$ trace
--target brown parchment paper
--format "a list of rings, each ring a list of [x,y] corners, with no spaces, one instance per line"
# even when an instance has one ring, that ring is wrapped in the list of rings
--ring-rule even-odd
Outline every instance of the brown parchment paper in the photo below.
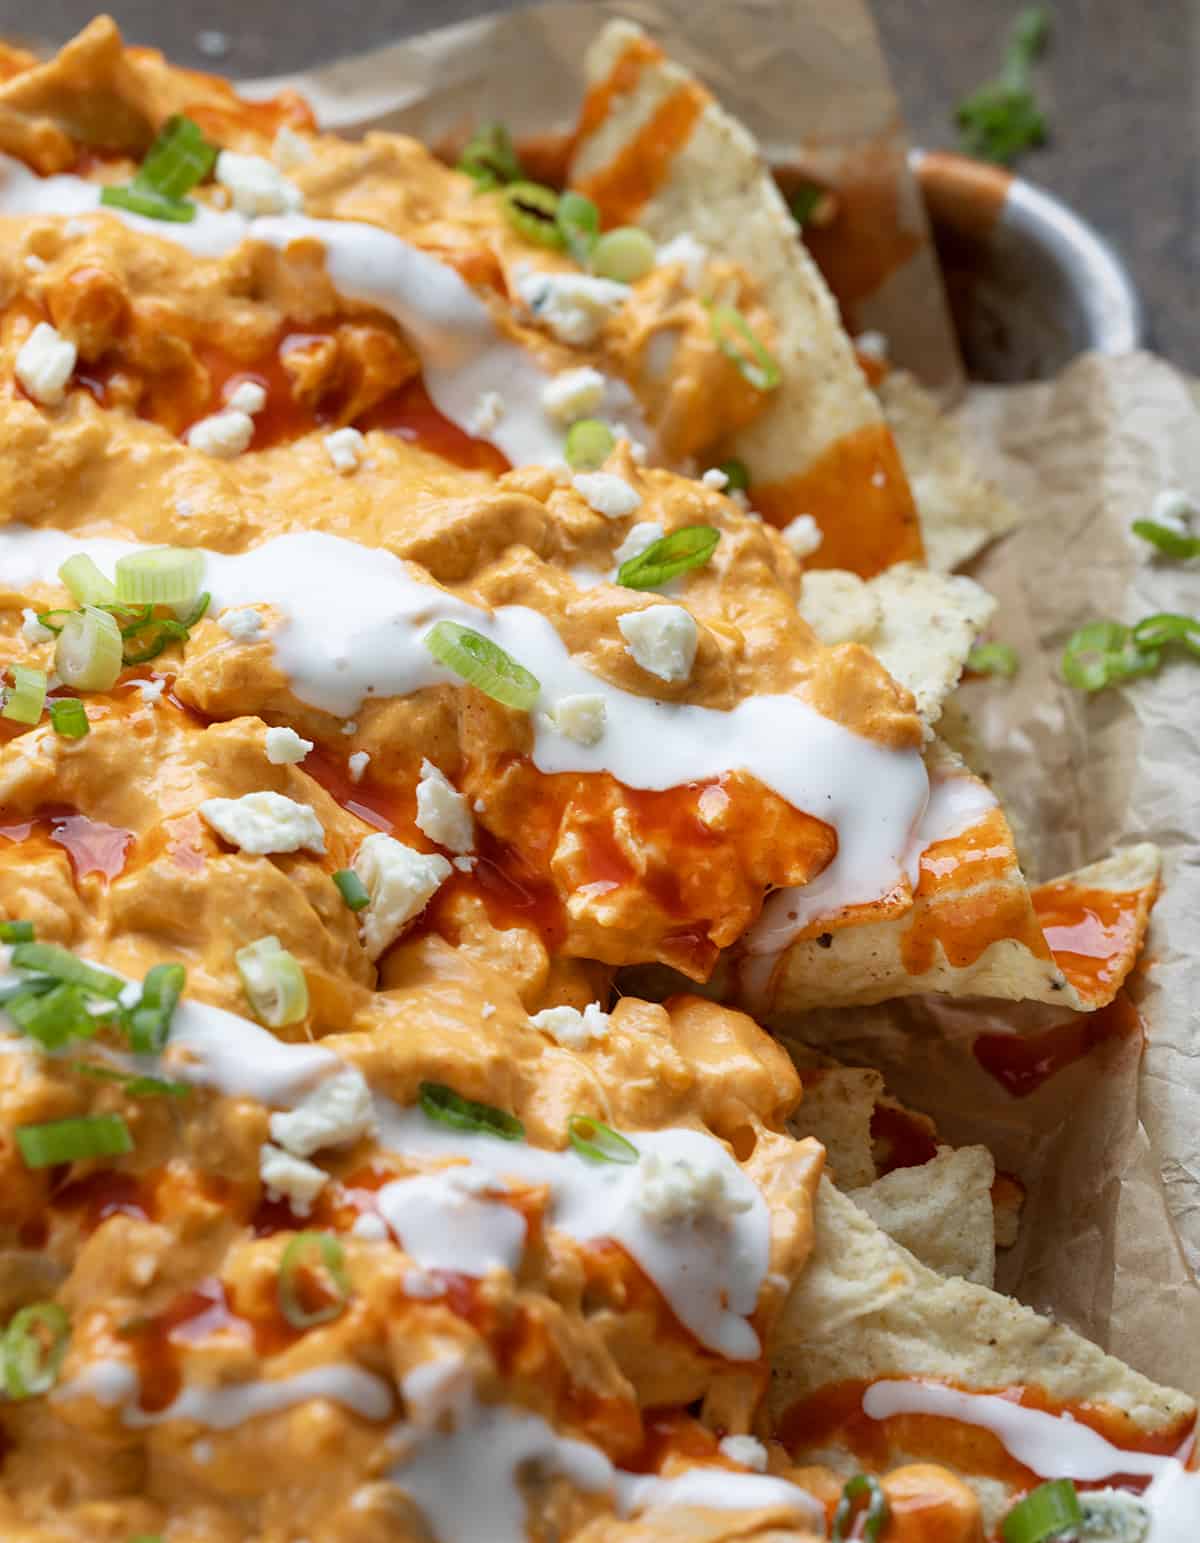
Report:
[[[1166,887],[1154,915],[1146,964],[1133,985],[1148,1037],[1111,1038],[1027,1098],[1013,1099],[979,1067],[970,1048],[979,1032],[1036,1032],[1065,1018],[1053,1009],[931,999],[807,1017],[793,1028],[845,1058],[881,1067],[896,1095],[933,1115],[947,1140],[984,1142],[1029,1191],[1020,1238],[1001,1263],[1001,1284],[1159,1379],[1200,1396],[1200,673],[1182,663],[1131,689],[1083,697],[1060,684],[1055,668],[1064,638],[1087,619],[1200,609],[1200,568],[1156,563],[1128,529],[1164,486],[1182,486],[1200,498],[1200,407],[1190,385],[1163,363],[1141,354],[1121,360],[1082,359],[1049,385],[973,389],[960,411],[983,462],[1027,516],[1025,525],[982,558],[975,573],[1000,599],[996,635],[1016,645],[1023,664],[1015,683],[981,682],[962,691],[982,753],[1014,819],[1031,876],[1046,879],[1133,840],[1154,839],[1167,853]],[[907,171],[898,110],[867,10],[856,0],[599,0],[590,4],[557,3],[460,24],[297,77],[241,84],[250,95],[292,85],[310,99],[323,127],[352,135],[377,127],[413,133],[433,144],[461,140],[482,117],[502,117],[520,138],[569,128],[582,95],[582,51],[595,30],[615,14],[642,22],[756,132],[772,158],[836,180],[872,163],[916,243],[913,251],[856,310],[855,324],[887,333],[893,357],[935,386],[953,385],[960,370],[922,210]]]

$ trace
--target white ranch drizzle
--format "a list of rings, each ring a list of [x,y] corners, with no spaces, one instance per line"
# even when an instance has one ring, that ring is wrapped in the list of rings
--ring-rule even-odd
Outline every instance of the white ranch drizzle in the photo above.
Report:
[[[694,1469],[671,1479],[627,1473],[615,1468],[598,1448],[559,1435],[541,1416],[507,1406],[479,1404],[460,1362],[441,1362],[416,1367],[401,1383],[410,1419],[392,1435],[403,1455],[388,1477],[420,1507],[438,1543],[526,1543],[526,1503],[517,1480],[520,1468],[534,1463],[541,1474],[561,1475],[585,1492],[606,1494],[622,1517],[669,1506],[696,1505],[725,1510],[747,1510],[770,1506],[785,1509],[824,1530],[824,1510],[811,1494],[787,1481],[722,1469]]]
[[[557,1151],[455,1131],[431,1121],[417,1109],[404,1109],[378,1101],[382,1143],[390,1149],[419,1159],[467,1158],[473,1171],[503,1190],[505,1179],[517,1178],[550,1188],[549,1223],[579,1241],[609,1238],[619,1243],[651,1278],[682,1323],[704,1344],[730,1359],[754,1359],[760,1352],[759,1338],[747,1319],[754,1310],[768,1266],[770,1217],[760,1191],[716,1139],[700,1131],[677,1129],[626,1133],[644,1158],[648,1153],[690,1159],[700,1166],[719,1165],[732,1197],[749,1202],[747,1209],[723,1221],[708,1216],[692,1223],[657,1223],[644,1216],[635,1199],[641,1182],[640,1164],[593,1163],[570,1149]],[[430,1242],[438,1222],[430,1215],[413,1235],[416,1246],[431,1255],[447,1246]],[[516,1213],[503,1203],[476,1197],[477,1219],[485,1211]],[[498,1221],[492,1217],[485,1236],[494,1243]],[[454,1226],[453,1208],[442,1211],[444,1227]],[[482,1274],[477,1261],[468,1273]]]
[[[317,240],[324,246],[329,277],[341,296],[382,309],[402,326],[420,355],[426,387],[439,412],[469,433],[481,398],[494,392],[505,402],[505,411],[483,435],[516,465],[543,464],[561,458],[563,435],[545,415],[540,396],[549,379],[525,350],[501,337],[487,307],[455,269],[387,230],[358,221],[318,219],[298,214],[250,218],[200,205],[191,222],[158,221],[100,204],[100,186],[70,175],[38,177],[19,160],[0,154],[0,215],[78,216],[93,213],[115,218],[130,228],[180,246],[199,258],[219,258],[249,239],[282,250],[297,240]],[[640,440],[648,437],[627,387],[611,381],[609,393]]]
[[[256,1416],[278,1412],[312,1399],[329,1399],[370,1421],[384,1421],[394,1410],[394,1397],[386,1381],[350,1363],[334,1363],[313,1367],[277,1380],[257,1379],[208,1387],[195,1384],[185,1387],[172,1403],[152,1414],[137,1407],[140,1382],[135,1368],[118,1360],[103,1360],[92,1364],[78,1377],[59,1386],[51,1396],[58,1402],[89,1396],[106,1407],[121,1406],[121,1421],[127,1428],[144,1428],[172,1421],[190,1421],[210,1429],[229,1430]]]
[[[652,1280],[678,1318],[703,1344],[734,1361],[756,1358],[761,1344],[750,1322],[769,1264],[770,1216],[760,1191],[716,1138],[688,1128],[629,1133],[640,1152],[687,1158],[703,1169],[717,1165],[732,1198],[748,1205],[725,1222],[708,1216],[692,1223],[657,1223],[645,1218],[635,1200],[640,1179],[639,1166],[590,1162],[569,1148],[556,1151],[451,1130],[380,1095],[374,1096],[382,1147],[419,1160],[467,1159],[464,1182],[502,1194],[510,1177],[550,1186],[550,1223],[581,1242],[609,1238],[623,1246]],[[168,1076],[275,1106],[296,1104],[319,1082],[343,1069],[342,1058],[318,1046],[279,1041],[259,1025],[217,1008],[186,999],[177,1007],[163,1060],[106,1052],[104,1059],[138,1074]],[[451,1202],[453,1180],[434,1174],[421,1181],[397,1181],[380,1192],[394,1191],[380,1208],[418,1264],[428,1268],[449,1267],[477,1276],[498,1265],[515,1266],[524,1240],[524,1221],[514,1209],[482,1194],[471,1197],[470,1232],[438,1236],[462,1225],[462,1212]]]
[[[1116,1447],[1098,1433],[1066,1413],[1059,1415],[1024,1407],[1000,1395],[973,1393],[928,1383],[900,1380],[885,1380],[870,1385],[863,1394],[862,1409],[876,1421],[907,1413],[932,1415],[986,1428],[999,1439],[1011,1456],[1043,1479],[1067,1478],[1082,1482],[1097,1482],[1117,1475],[1152,1476],[1152,1482],[1140,1497],[1150,1519],[1149,1543],[1192,1543],[1200,1533],[1200,1473],[1186,1471],[1177,1457],[1129,1451]]]
[[[535,733],[533,760],[542,772],[609,772],[626,786],[659,790],[741,769],[749,772],[794,807],[834,826],[839,849],[831,865],[807,889],[782,891],[770,901],[754,945],[766,952],[782,946],[810,913],[878,899],[900,884],[914,829],[927,809],[929,778],[919,752],[889,750],[823,716],[795,695],[751,696],[727,711],[665,702],[623,691],[575,662],[549,620],[525,606],[504,606],[490,614],[416,578],[412,569],[391,553],[317,531],[276,537],[241,555],[205,552],[205,584],[213,593],[214,609],[268,602],[287,619],[271,636],[277,662],[301,700],[342,717],[354,715],[366,696],[402,696],[435,682],[457,680],[424,648],[423,637],[438,618],[458,619],[491,639],[536,675],[543,689],[530,721]],[[64,558],[84,550],[106,568],[139,544],[14,525],[0,528],[0,579],[9,590],[54,580]],[[556,732],[544,719],[559,699],[579,693],[604,698],[607,730],[595,745],[585,746]]]

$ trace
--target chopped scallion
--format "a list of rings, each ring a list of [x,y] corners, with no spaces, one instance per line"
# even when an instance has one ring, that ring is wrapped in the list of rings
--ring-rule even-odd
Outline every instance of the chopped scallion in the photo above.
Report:
[[[192,1088],[190,1084],[123,1072],[117,1069],[88,1062],[74,1061],[70,1065],[79,1073],[95,1080],[107,1081],[120,1084],[126,1094],[134,1097],[155,1096],[185,1097],[190,1095]]]
[[[103,1021],[88,1010],[85,994],[78,986],[61,983],[44,992],[39,990],[14,995],[5,1005],[4,1009],[10,1019],[26,1035],[35,1040],[46,1050],[55,1050],[73,1039],[91,1037]]]
[[[1133,522],[1132,529],[1135,534],[1152,544],[1166,556],[1181,560],[1200,556],[1200,537],[1188,535],[1168,525],[1151,520],[1142,519]]]
[[[140,999],[128,1016],[128,1027],[131,1046],[136,1054],[159,1054],[168,1039],[172,1016],[182,994],[186,979],[186,971],[181,964],[160,964],[152,967],[144,977]]]
[[[530,711],[540,691],[540,681],[501,648],[483,635],[458,623],[442,619],[424,637],[425,646],[433,656],[467,682],[502,704],[521,711]]]
[[[13,949],[12,962],[14,967],[46,976],[60,982],[78,986],[90,994],[116,1000],[125,988],[125,982],[117,976],[87,963],[59,945],[36,942],[22,942]]]
[[[504,189],[502,200],[506,215],[513,228],[525,238],[547,248],[558,249],[565,245],[565,239],[557,219],[559,196],[553,189],[539,184],[524,181],[511,184]]]
[[[27,1168],[34,1169],[95,1157],[122,1155],[133,1150],[133,1142],[124,1119],[114,1113],[95,1116],[71,1118],[15,1128],[15,1139]]]
[[[711,559],[720,539],[720,532],[712,527],[700,525],[684,527],[654,542],[641,553],[623,563],[618,570],[617,581],[622,586],[638,590],[654,589],[682,573],[706,564]]]
[[[24,920],[13,920],[11,921],[0,921],[0,943],[9,944],[32,942],[35,935],[35,930],[33,922]]]
[[[351,868],[334,872],[332,879],[347,907],[354,912],[360,911],[368,906],[370,899],[369,893],[359,876]]]
[[[98,567],[92,558],[82,553],[77,553],[64,561],[59,567],[58,576],[80,606],[101,606],[115,604],[117,597],[115,585]]]
[[[599,237],[599,211],[595,203],[584,195],[568,190],[561,194],[558,201],[556,216],[559,227],[571,256],[582,266],[587,266]]]
[[[10,1398],[20,1400],[46,1393],[54,1386],[69,1343],[70,1323],[65,1310],[55,1302],[46,1301],[30,1304],[20,1309],[9,1322],[2,1341],[5,1386]]]
[[[123,664],[122,638],[118,625],[110,613],[86,604],[82,610],[71,614],[65,619],[55,647],[55,669],[64,683],[77,690],[96,691],[108,690],[115,684]]]
[[[749,473],[745,462],[737,458],[731,458],[720,463],[717,469],[723,473],[727,479],[725,492],[730,493],[738,491],[744,492],[748,490],[750,483]]]
[[[49,704],[51,723],[55,732],[62,737],[72,739],[84,738],[89,732],[89,724],[84,703],[77,698],[61,698],[52,700]]]
[[[164,546],[136,552],[118,559],[115,570],[117,601],[123,604],[143,605],[148,604],[179,605],[192,602],[199,591],[204,565],[203,553],[193,549]]]
[[[1138,622],[1132,630],[1132,641],[1139,649],[1152,650],[1176,643],[1194,654],[1200,654],[1200,619],[1181,613],[1156,613]]]
[[[44,709],[47,684],[47,677],[44,671],[21,665],[12,665],[13,686],[5,690],[0,716],[11,721],[32,725],[38,723]]]
[[[626,1138],[602,1122],[581,1114],[572,1114],[567,1121],[568,1136],[571,1146],[581,1155],[593,1161],[632,1165],[639,1161],[638,1149]]]
[[[601,466],[615,447],[615,436],[606,424],[597,419],[585,418],[573,423],[567,433],[564,444],[564,456],[569,466],[576,470],[595,470]]]
[[[591,254],[591,268],[597,276],[623,283],[633,283],[652,270],[657,258],[657,246],[648,233],[638,227],[626,226],[605,233],[597,239]]]
[[[508,131],[503,124],[494,121],[482,124],[463,150],[456,168],[475,180],[480,192],[522,180],[524,174]]]
[[[993,675],[1009,678],[1015,676],[1019,667],[1019,659],[1015,650],[1009,645],[996,642],[977,644],[971,648],[966,661],[967,669],[978,674]]]
[[[304,1231],[297,1234],[286,1247],[281,1259],[278,1283],[278,1300],[283,1316],[292,1327],[302,1329],[332,1321],[342,1315],[350,1296],[350,1284],[346,1273],[344,1251],[340,1242],[331,1234],[315,1231]],[[314,1284],[319,1291],[321,1299],[314,1307],[306,1305],[305,1296],[312,1296]]]
[[[307,1016],[309,1005],[307,982],[302,968],[292,954],[283,948],[276,936],[266,936],[235,952],[235,963],[248,1000],[257,1019],[268,1027],[280,1027],[299,1022]]]
[[[195,120],[176,114],[168,120],[152,145],[131,183],[124,187],[108,186],[101,191],[101,204],[123,208],[150,218],[189,223],[195,217],[196,205],[184,196],[208,175],[216,159],[217,147],[209,143]]]
[[[518,1118],[493,1106],[464,1098],[447,1085],[426,1081],[419,1086],[419,1100],[421,1108],[427,1117],[454,1129],[493,1136],[510,1141],[523,1140],[525,1128]]]
[[[860,1537],[866,1543],[878,1543],[890,1518],[888,1502],[879,1481],[872,1475],[860,1472],[846,1482],[834,1513],[831,1543],[845,1543],[852,1535]],[[867,1498],[864,1522],[860,1533],[852,1534],[856,1501]]]
[[[1159,667],[1161,655],[1158,650],[1144,650],[1135,643],[1128,627],[1115,621],[1092,622],[1081,628],[1067,641],[1061,664],[1063,677],[1067,684],[1082,690],[1095,691],[1134,677],[1151,673]]]
[[[1065,1532],[1073,1532],[1084,1519],[1073,1481],[1066,1479],[1058,1479],[1041,1484],[1024,1497],[1007,1515],[1002,1526],[1003,1543],[1045,1543]]]
[[[775,358],[755,334],[740,311],[736,307],[714,303],[709,305],[710,325],[713,337],[721,351],[734,363],[747,381],[757,390],[767,392],[778,386],[782,377],[780,368]]]

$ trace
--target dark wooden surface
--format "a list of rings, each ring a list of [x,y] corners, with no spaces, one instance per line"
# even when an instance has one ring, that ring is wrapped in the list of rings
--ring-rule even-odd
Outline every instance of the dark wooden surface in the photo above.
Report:
[[[1200,0],[1049,0],[1055,26],[1052,47],[1038,74],[1052,124],[1053,143],[1025,158],[1022,170],[1065,198],[1107,234],[1130,263],[1146,303],[1155,347],[1183,366],[1200,371]],[[295,70],[497,7],[497,0],[198,0],[116,0],[110,7],[131,40],[158,46],[182,63],[250,77]],[[916,144],[953,146],[952,104],[995,70],[1005,29],[1020,0],[875,0],[876,14]],[[0,0],[0,21],[6,34],[62,40],[96,9],[88,0],[40,0],[36,7]]]

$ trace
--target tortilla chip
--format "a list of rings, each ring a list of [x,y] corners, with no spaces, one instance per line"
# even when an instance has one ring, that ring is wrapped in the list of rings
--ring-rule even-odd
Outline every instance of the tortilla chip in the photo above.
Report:
[[[930,727],[939,720],[946,699],[958,683],[970,649],[995,610],[995,601],[983,588],[968,578],[946,575],[905,562],[866,581],[841,570],[815,570],[804,573],[798,610],[826,644],[854,641],[869,647],[893,678],[912,692],[922,719]]]
[[[931,1161],[916,1167],[898,1168],[862,1188],[848,1190],[850,1197],[894,1240],[940,1276],[957,1276],[990,1287],[995,1283],[995,1228],[991,1191],[996,1169],[991,1154],[984,1145],[959,1148],[942,1147]]]
[[[1055,1403],[1107,1406],[1127,1417],[1132,1435],[1171,1435],[1192,1418],[1196,1407],[1186,1395],[1159,1387],[1065,1327],[1046,1320],[1014,1300],[961,1277],[943,1279],[885,1233],[859,1205],[823,1180],[818,1190],[815,1249],[778,1322],[772,1344],[769,1404],[773,1425],[797,1461],[827,1461],[842,1452],[849,1467],[877,1461],[883,1469],[927,1454],[915,1450],[914,1421],[905,1422],[903,1457],[889,1438],[889,1422],[880,1422],[879,1435],[889,1445],[886,1459],[877,1445],[851,1454],[839,1422],[862,1418],[856,1387],[888,1377],[938,1379],[966,1391],[986,1392],[1035,1385]],[[1003,1485],[976,1483],[992,1524],[1012,1494]],[[965,1478],[976,1478],[965,1465],[972,1447],[965,1443],[955,1453]],[[840,1416],[821,1395],[838,1384]]]
[[[779,526],[804,513],[815,518],[825,537],[812,565],[847,568],[865,577],[922,554],[920,527],[896,446],[839,319],[836,303],[799,238],[798,229],[751,134],[723,110],[688,72],[666,58],[638,27],[618,20],[605,28],[587,54],[589,88],[570,165],[570,184],[597,201],[605,226],[637,222],[661,243],[685,234],[740,265],[758,282],[776,329],[774,349],[783,377],[764,412],[731,437],[720,453],[743,458],[751,469],[753,506]]]
[[[1087,1012],[1111,1003],[1140,951],[1150,909],[1157,894],[1160,855],[1148,842],[1030,891],[1020,869],[1010,829],[999,805],[994,805],[962,833],[925,849],[913,903],[903,914],[856,924],[853,916],[814,923],[780,955],[766,987],[743,990],[754,1011],[786,1028],[792,1015],[817,1007],[863,1005],[928,992],[1046,1002]],[[936,741],[927,757],[933,779],[966,774],[960,760]]]
[[[884,1085],[882,1075],[873,1069],[832,1065],[827,1068],[801,1068],[804,1089],[803,1102],[788,1122],[788,1129],[794,1136],[814,1136],[826,1149],[828,1172],[841,1189],[853,1190],[876,1181],[877,1170],[872,1148],[871,1119]],[[806,1049],[784,1041],[790,1054]]]
[[[907,372],[890,371],[877,388],[886,418],[898,445],[919,515],[926,559],[931,569],[945,573],[961,566],[993,540],[1021,522],[1021,511],[974,468],[970,448],[952,413],[943,409],[935,397]]]

